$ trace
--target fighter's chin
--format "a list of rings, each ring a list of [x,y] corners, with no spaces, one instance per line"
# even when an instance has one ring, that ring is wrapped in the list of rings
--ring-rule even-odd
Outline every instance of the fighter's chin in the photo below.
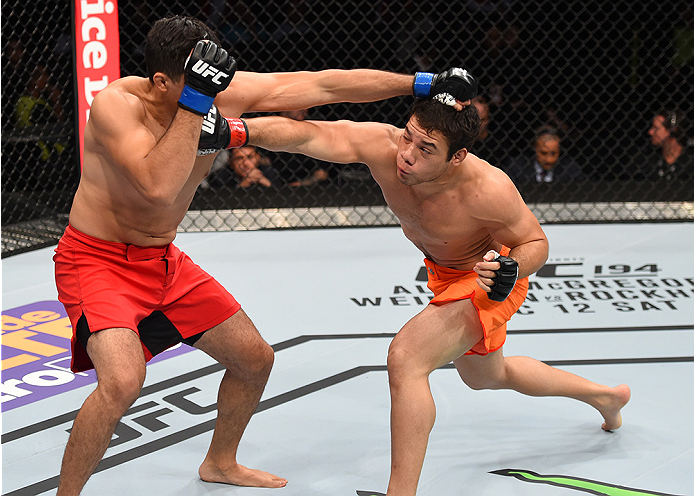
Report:
[[[400,169],[398,168],[397,172],[396,174],[399,181],[403,184],[407,185],[412,184],[412,179],[409,174],[404,172]]]

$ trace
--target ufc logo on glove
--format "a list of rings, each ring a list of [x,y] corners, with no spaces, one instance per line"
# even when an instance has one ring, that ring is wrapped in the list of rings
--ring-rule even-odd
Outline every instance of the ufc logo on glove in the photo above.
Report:
[[[217,119],[217,107],[213,105],[210,109],[207,115],[204,117],[202,125],[202,131],[211,134],[215,134],[215,127]]]
[[[212,76],[212,82],[216,84],[222,84],[221,78],[228,78],[229,74],[223,72],[211,66],[206,62],[202,60],[198,60],[190,69],[205,78]]]

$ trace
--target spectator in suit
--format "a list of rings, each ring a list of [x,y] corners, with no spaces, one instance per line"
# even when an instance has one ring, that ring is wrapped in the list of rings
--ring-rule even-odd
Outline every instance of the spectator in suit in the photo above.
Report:
[[[576,162],[562,153],[561,142],[561,137],[557,129],[549,126],[543,126],[537,131],[533,148],[533,154],[528,157],[519,157],[510,161],[506,171],[509,176],[516,184],[533,183],[550,183],[580,180],[584,178],[582,171]]]

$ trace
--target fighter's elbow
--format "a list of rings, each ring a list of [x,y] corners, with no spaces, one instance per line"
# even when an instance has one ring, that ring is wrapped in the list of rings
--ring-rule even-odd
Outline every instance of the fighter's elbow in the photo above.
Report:
[[[549,251],[549,244],[548,240],[546,236],[543,236],[538,239],[538,241],[542,247],[543,252],[547,255],[548,255]]]
[[[163,186],[151,186],[146,188],[142,188],[140,191],[141,196],[151,205],[154,207],[165,208],[172,206],[175,202],[177,197],[177,192],[171,191],[171,189]]]
[[[549,255],[549,245],[548,241],[546,237],[542,237],[536,241],[538,247],[537,256],[540,267],[544,265],[548,259]]]

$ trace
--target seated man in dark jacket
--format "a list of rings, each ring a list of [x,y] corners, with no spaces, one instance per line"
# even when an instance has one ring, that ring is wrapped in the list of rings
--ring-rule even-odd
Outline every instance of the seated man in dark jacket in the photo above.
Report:
[[[510,178],[517,184],[562,182],[582,180],[584,176],[578,164],[561,153],[561,137],[556,129],[549,127],[542,127],[536,135],[533,156],[512,158],[505,169]]]

